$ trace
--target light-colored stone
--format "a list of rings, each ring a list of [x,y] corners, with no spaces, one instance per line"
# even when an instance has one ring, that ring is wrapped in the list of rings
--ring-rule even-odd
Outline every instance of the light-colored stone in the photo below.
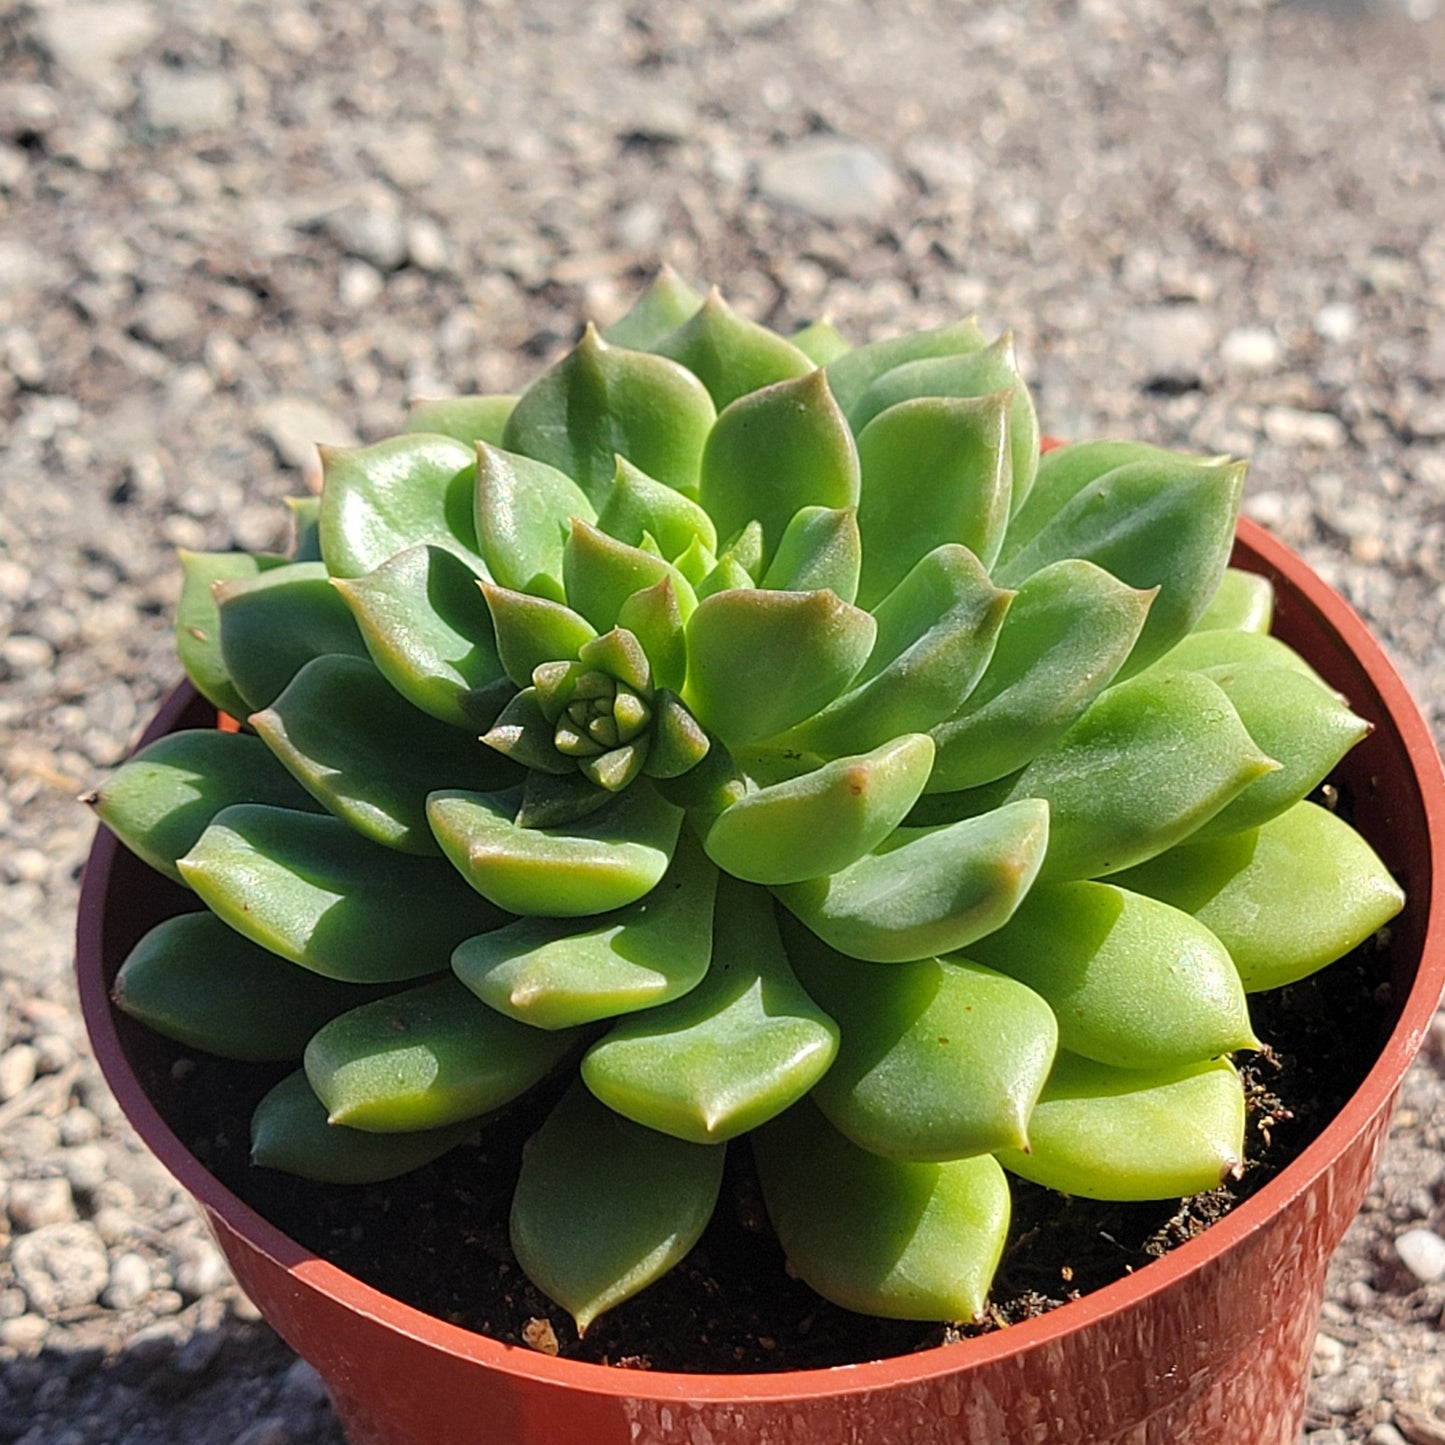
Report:
[[[1340,301],[1326,304],[1317,311],[1313,319],[1314,330],[1325,340],[1338,344],[1343,344],[1353,339],[1359,328],[1360,320],[1358,309],[1349,302]]]
[[[1263,417],[1263,428],[1267,437],[1280,446],[1328,451],[1339,450],[1349,438],[1346,428],[1341,419],[1331,413],[1311,412],[1283,406],[1267,407]]]
[[[176,1252],[174,1274],[176,1288],[185,1296],[191,1298],[203,1298],[226,1288],[232,1281],[230,1269],[217,1246],[210,1239],[192,1239],[182,1241]]]
[[[1328,1377],[1341,1373],[1348,1357],[1345,1347],[1337,1338],[1321,1332],[1316,1335],[1313,1348],[1313,1373],[1318,1377]]]
[[[21,1354],[32,1354],[39,1350],[50,1331],[50,1323],[37,1314],[24,1314],[12,1319],[7,1319],[0,1323],[0,1344]]]
[[[42,11],[35,28],[42,45],[59,65],[81,79],[94,83],[111,81],[117,63],[144,49],[157,33],[158,23],[151,6],[136,0],[90,0],[86,3],[62,4]]]
[[[122,1311],[134,1308],[148,1295],[152,1287],[152,1277],[149,1264],[143,1256],[131,1250],[118,1256],[111,1267],[109,1284],[101,1296],[101,1302],[109,1309]]]
[[[56,1223],[17,1238],[12,1249],[12,1260],[17,1280],[36,1314],[49,1315],[97,1302],[109,1281],[109,1267],[105,1248],[95,1229],[88,1222]]]
[[[1149,308],[1131,317],[1126,326],[1126,340],[1139,362],[1143,381],[1155,384],[1163,383],[1185,387],[1197,385],[1217,343],[1218,329],[1214,317],[1197,304],[1184,304]]]
[[[17,1097],[35,1081],[39,1059],[36,1051],[28,1042],[12,1046],[0,1056],[0,1101],[8,1101]],[[37,642],[41,640],[12,637],[0,646],[0,659],[15,672],[24,672],[32,669],[16,667],[10,655],[13,644],[24,641]],[[47,657],[53,660],[53,651],[44,643]]]
[[[7,1208],[12,1223],[18,1231],[27,1232],[76,1220],[76,1212],[70,1181],[65,1178],[13,1180],[9,1186]]]
[[[866,145],[840,138],[821,137],[798,142],[763,159],[758,169],[758,187],[764,199],[776,205],[798,209],[825,221],[840,222],[851,221],[880,222],[892,214],[902,199],[903,186],[896,172],[878,153]]]
[[[219,73],[179,71],[168,67],[154,67],[147,70],[142,79],[142,105],[147,122],[157,129],[174,131],[185,134],[226,129],[234,123],[237,114],[238,100],[234,84],[228,76]]]
[[[256,411],[256,421],[263,436],[269,441],[285,464],[300,469],[318,466],[316,444],[347,446],[357,445],[355,433],[331,411],[320,403],[303,396],[287,395],[262,404]]]
[[[1413,1277],[1422,1283],[1433,1284],[1445,1279],[1445,1238],[1427,1228],[1415,1228],[1404,1231],[1394,1241],[1397,1257]]]
[[[1266,374],[1277,369],[1283,357],[1283,346],[1274,332],[1264,327],[1251,326],[1236,328],[1225,335],[1220,346],[1220,356],[1225,366],[1232,371],[1248,374]]]
[[[417,216],[408,221],[406,228],[406,243],[408,260],[421,271],[438,272],[447,268],[450,252],[446,236],[441,227],[429,217]]]

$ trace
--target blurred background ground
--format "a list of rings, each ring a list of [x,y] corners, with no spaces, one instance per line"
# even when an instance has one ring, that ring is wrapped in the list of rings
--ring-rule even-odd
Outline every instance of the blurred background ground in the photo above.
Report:
[[[176,675],[168,624],[178,585],[173,548],[266,548],[284,532],[279,498],[303,488],[318,442],[377,438],[396,428],[409,396],[512,388],[571,343],[580,313],[612,320],[662,259],[691,279],[718,281],[743,312],[784,327],[825,312],[858,340],[976,310],[989,328],[1014,326],[1047,431],[1070,436],[1121,432],[1255,459],[1245,508],[1301,550],[1379,629],[1439,732],[1445,707],[1445,21],[1432,0],[1039,0],[996,6],[964,0],[747,0],[710,8],[641,0],[390,0],[0,0],[0,837],[0,1192],[0,1440],[35,1445],[334,1445],[340,1438],[315,1377],[257,1322],[185,1201],[131,1139],[88,1058],[68,981],[71,919],[91,822],[75,800],[115,763]],[[1411,1075],[1387,1164],[1332,1274],[1307,1427],[1311,1445],[1445,1442],[1445,1166],[1440,1156],[1445,1035]]]

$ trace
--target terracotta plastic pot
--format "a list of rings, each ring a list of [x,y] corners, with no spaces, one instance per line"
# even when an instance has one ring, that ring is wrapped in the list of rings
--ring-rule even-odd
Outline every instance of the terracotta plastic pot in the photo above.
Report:
[[[1342,1112],[1291,1166],[1205,1234],[1134,1274],[1053,1312],[986,1338],[852,1367],[765,1375],[692,1375],[627,1371],[549,1357],[466,1332],[384,1296],[296,1244],[223,1188],[177,1140],[137,1080],[153,1039],[110,1007],[108,986],[129,948],[149,925],[193,902],[99,833],[83,881],[78,944],[79,987],[95,1051],[121,1106],[151,1149],[200,1203],[241,1285],[280,1334],[322,1373],[353,1445],[649,1445],[773,1445],[967,1442],[971,1445],[1293,1445],[1301,1422],[1310,1352],[1329,1258],[1362,1201],[1381,1152],[1398,1087],[1434,1013],[1445,979],[1439,858],[1445,842],[1445,780],[1431,735],[1400,680],[1358,617],[1293,554],[1250,523],[1241,521],[1235,562],[1272,577],[1279,597],[1275,632],[1301,652],[1376,728],[1338,773],[1352,794],[1354,820],[1407,889],[1407,908],[1392,927],[1388,956],[1396,1015],[1377,1062]],[[172,695],[146,736],[213,719],[187,687]]]

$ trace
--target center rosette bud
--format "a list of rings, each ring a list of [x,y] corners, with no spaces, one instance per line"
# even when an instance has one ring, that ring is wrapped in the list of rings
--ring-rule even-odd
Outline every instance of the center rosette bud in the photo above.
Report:
[[[620,627],[583,644],[576,659],[545,662],[532,669],[532,685],[516,693],[482,741],[530,770],[520,823],[539,827],[593,810],[644,774],[661,779],[677,777],[693,768],[709,752],[709,738],[673,691],[654,687],[647,654],[634,634]]]

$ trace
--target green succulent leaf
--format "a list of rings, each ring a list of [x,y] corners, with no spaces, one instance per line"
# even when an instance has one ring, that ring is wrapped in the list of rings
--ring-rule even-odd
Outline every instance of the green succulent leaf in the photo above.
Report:
[[[845,602],[852,603],[856,596],[862,561],[862,548],[856,508],[803,507],[790,520],[760,585],[765,588],[802,592],[829,589]]]
[[[1222,665],[1203,672],[1225,692],[1254,741],[1281,765],[1279,770],[1260,778],[1197,831],[1196,841],[1261,825],[1301,801],[1328,776],[1345,754],[1370,733],[1371,725],[1351,712],[1331,689],[1293,670],[1254,665]]]
[[[1195,632],[1222,629],[1263,635],[1268,633],[1274,611],[1274,587],[1266,576],[1231,567],[1226,569],[1215,595],[1195,625]]]
[[[623,457],[617,457],[614,483],[595,520],[601,530],[619,541],[635,547],[641,546],[646,535],[654,538],[666,559],[678,558],[693,546],[715,551],[717,539],[713,521],[700,506],[682,493],[652,479]]]
[[[814,369],[814,363],[791,343],[765,327],[741,317],[729,307],[718,290],[713,288],[700,308],[680,326],[647,348],[682,364],[703,382],[719,412],[738,398],[775,383],[803,376]]]
[[[1049,813],[1047,803],[1026,798],[983,816],[936,828],[899,828],[880,848],[831,875],[776,888],[777,896],[798,919],[841,954],[876,962],[905,962],[959,950],[1004,924],[1032,885],[1049,843]]]
[[[1022,506],[1032,487],[1039,460],[1040,435],[1032,400],[1020,372],[1011,332],[1002,334],[994,343],[975,351],[908,361],[880,375],[848,412],[849,423],[860,435],[875,418],[898,404],[922,398],[986,398],[1007,392],[1007,441],[1011,466],[1010,505],[1015,511]]]
[[[570,824],[554,828],[523,828],[514,821],[521,798],[520,789],[495,794],[445,789],[430,795],[427,814],[443,851],[472,887],[506,911],[527,916],[580,917],[624,907],[648,893],[662,878],[675,848],[682,814],[643,784],[626,789],[612,804]]]
[[[793,1271],[821,1296],[846,1309],[891,1318],[926,1320],[976,1320],[984,1314],[991,1280],[1002,1256],[1010,1219],[1010,1195],[1003,1171],[990,1155],[936,1163],[914,1163],[884,1158],[853,1145],[829,1125],[812,1101],[805,1100],[752,1137],[767,1212]]]
[[[853,349],[851,344],[825,316],[794,333],[788,338],[792,345],[800,351],[817,366],[827,366]]]
[[[258,737],[210,730],[184,730],[156,740],[128,760],[104,782],[92,800],[97,817],[131,852],[174,881],[185,884],[177,865],[221,809],[238,802],[258,802],[307,811],[316,810],[316,804],[275,759]]]
[[[922,734],[907,734],[862,755],[839,759],[805,775],[751,792],[713,818],[702,835],[707,854],[720,868],[736,877],[758,884],[794,883],[831,874],[863,857],[884,842],[912,808],[928,778],[933,756],[932,741]]]
[[[377,989],[325,978],[283,959],[242,937],[208,910],[171,917],[146,933],[124,961],[111,990],[116,1007],[167,1037],[218,1056],[250,1062],[300,1061],[311,1034],[337,1015],[377,996]]]
[[[570,478],[547,464],[482,443],[477,446],[477,467],[474,500],[476,533],[482,555],[496,582],[515,591],[531,593],[561,603],[567,600],[563,582],[563,550],[573,518],[593,523],[597,515],[590,500]]]
[[[860,672],[873,646],[877,629],[873,618],[827,591],[800,593],[751,589],[721,591],[701,601],[687,624],[688,676],[682,699],[700,723],[732,745],[767,739],[804,720],[837,697]],[[748,677],[747,687],[736,684],[739,676]]]
[[[506,921],[503,915],[478,895],[441,860],[407,856],[371,843],[334,817],[248,803],[222,809],[178,867],[186,881],[218,917],[256,944],[315,972],[355,984],[400,981],[444,970],[455,946],[465,938]]]
[[[506,421],[517,402],[517,396],[499,394],[466,396],[416,401],[412,405],[404,430],[408,434],[421,433],[445,436],[470,446],[480,442],[500,446]]]
[[[623,606],[635,593],[655,586],[665,578],[670,579],[683,617],[690,615],[692,608],[692,589],[680,573],[662,558],[619,541],[578,518],[573,524],[565,543],[563,563],[567,599],[571,607],[602,633],[616,625]]]
[[[292,561],[321,561],[319,532],[320,498],[316,494],[283,498],[284,504],[292,514],[293,543],[290,555]]]
[[[368,654],[364,639],[346,602],[331,584],[323,563],[293,563],[248,576],[216,583],[213,593],[218,604],[221,653],[224,666],[245,706],[239,716],[270,706],[304,665],[318,656],[335,653],[365,658]]]
[[[532,1087],[560,1064],[580,1039],[573,1032],[529,1028],[490,1009],[450,975],[356,1007],[325,1024],[305,1048],[304,1067],[312,1089],[328,1109],[328,1123],[382,1134],[438,1128],[497,1110]]]
[[[1181,842],[1259,778],[1279,767],[1255,745],[1223,691],[1205,676],[1191,673],[1150,674],[1109,688],[1070,729],[1019,773],[1000,800],[983,788],[981,807],[1030,797],[1047,800],[1051,818],[1049,851],[1040,876],[1050,881],[1092,878],[1125,869]]]
[[[1060,1047],[1121,1069],[1160,1069],[1207,1060],[1237,1049],[1259,1049],[1250,1022],[1244,992],[1227,950],[1211,932],[1186,912],[1110,884],[1083,881],[1063,884],[1037,884],[1004,927],[969,946],[969,956],[1022,982],[1046,999],[1058,1020]]]
[[[251,1163],[256,1166],[275,1169],[322,1183],[352,1185],[382,1182],[419,1169],[463,1142],[477,1130],[475,1119],[433,1130],[382,1135],[328,1123],[327,1108],[313,1092],[303,1069],[296,1070],[264,1096],[253,1115],[251,1125]]]
[[[979,680],[991,656],[1014,594],[995,587],[971,551],[950,543],[925,556],[873,612],[878,634],[865,664],[848,692],[787,735],[788,744],[828,755],[866,750],[902,733],[927,730],[955,714]]]
[[[512,1205],[510,1228],[513,1251],[530,1279],[572,1315],[581,1335],[595,1319],[665,1274],[691,1250],[711,1218],[721,1186],[726,1150],[692,1143],[644,1127],[611,1112],[578,1083],[565,1095],[526,1149]]]
[[[858,522],[863,540],[863,569],[859,590],[860,604],[870,609],[893,590],[923,556],[945,543],[959,543],[975,553],[986,568],[993,566],[1008,523],[1013,474],[1008,428],[1009,396],[1000,394],[978,398],[924,397],[899,403],[878,415],[858,436],[862,485]]]
[[[1170,1199],[1214,1189],[1238,1176],[1244,1161],[1245,1098],[1239,1078],[1226,1059],[1162,1070],[1123,1070],[1061,1052],[1031,1119],[1029,1151],[1003,1150],[996,1155],[1007,1170],[1046,1187],[1086,1198],[1122,1200]]]
[[[1280,639],[1266,634],[1231,629],[1211,629],[1190,632],[1150,667],[1150,672],[1181,671],[1211,672],[1217,668],[1260,667],[1292,671],[1325,687],[1329,686],[1302,657]]]
[[[826,363],[829,385],[840,407],[850,417],[871,385],[884,374],[907,363],[931,358],[964,355],[981,351],[988,345],[986,338],[972,317],[943,327],[885,339],[851,349]]]
[[[734,556],[729,555],[720,559],[696,587],[695,596],[699,602],[721,592],[753,590],[756,585],[753,577]]]
[[[1133,463],[1109,472],[1080,491],[1045,523],[1033,539],[995,570],[999,584],[1015,587],[1046,565],[1070,557],[1092,561],[1132,587],[1159,590],[1125,671],[1137,671],[1164,654],[1193,627],[1217,590],[1231,551],[1244,471],[1243,464],[1205,464],[1178,458],[1169,461]]]
[[[540,1029],[562,1029],[657,1006],[688,992],[704,978],[711,957],[717,873],[703,857],[697,844],[683,833],[667,873],[653,890],[631,905],[591,920],[579,931],[575,923],[547,918],[525,918],[463,942],[452,955],[453,972],[476,996],[498,1012]]]
[[[677,779],[689,773],[713,753],[713,742],[688,711],[675,693],[664,689],[656,694],[653,701],[652,745],[644,768],[648,775],[659,780]]]
[[[842,1036],[837,1059],[811,1095],[831,1124],[856,1145],[890,1159],[936,1163],[991,1152],[1003,1147],[1027,1148],[1029,1116],[1053,1062],[1058,1032],[1052,1012],[1040,996],[1012,978],[965,960],[928,959],[889,965],[856,961],[832,951],[796,924],[784,933],[790,957],[806,990],[837,1021]]]
[[[609,344],[589,325],[580,344],[523,393],[507,422],[503,442],[505,449],[538,459],[571,476],[599,509],[614,481],[616,456],[621,454],[649,476],[691,496],[696,494],[702,449],[716,414],[705,387],[688,371],[669,359]]]
[[[1004,617],[986,669],[961,708],[949,719],[930,728],[938,752],[928,792],[943,792],[980,786],[1015,772],[1068,729],[1107,687],[1131,652],[1143,625],[1154,594],[1132,589],[1089,561],[1065,560],[1040,570],[1023,583]]]
[[[625,315],[602,332],[604,339],[615,346],[645,351],[692,316],[703,304],[703,297],[684,282],[670,266],[664,264],[649,287]]]
[[[574,659],[582,646],[597,635],[596,629],[582,616],[563,604],[482,582],[481,587],[493,623],[499,659],[508,677],[520,688],[530,685],[537,668],[560,659]]]
[[[581,1067],[582,1078],[593,1094],[621,1115],[676,1137],[698,1143],[718,1143],[742,1134],[785,1110],[811,1089],[832,1063],[838,1044],[838,1028],[799,986],[784,952],[769,894],[726,878],[719,881],[711,962],[703,980],[683,996],[621,1022],[587,1052]]]
[[[1143,464],[1170,471],[1188,467],[1206,468],[1217,467],[1223,459],[1188,456],[1142,442],[1100,440],[1055,447],[1040,458],[1034,486],[1024,506],[1016,508],[1000,553],[1000,564],[1007,563],[1027,546],[1049,522],[1079,494],[1122,467]]]
[[[1366,940],[1398,913],[1404,902],[1403,892],[1365,840],[1341,819],[1315,804],[1303,801],[1261,827],[1204,842],[1188,842],[1117,878],[1117,882],[1189,912],[1214,933],[1229,951],[1247,991],[1256,992],[1283,986],[1312,974]]]
[[[843,413],[831,395],[824,371],[814,370],[798,379],[780,382],[738,400],[724,410],[710,432],[702,458],[699,500],[715,521],[720,536],[727,536],[756,520],[762,529],[761,563],[769,562],[796,512],[805,507],[847,508],[859,501],[859,467],[856,446]],[[748,567],[754,577],[761,575],[756,567]]]
[[[511,698],[481,741],[488,747],[522,767],[561,776],[575,774],[575,760],[562,756],[555,747],[555,719],[543,705],[537,687],[523,689]]]
[[[368,574],[399,552],[425,542],[455,553],[475,569],[483,569],[473,518],[473,495],[476,478],[476,449],[445,435],[412,434],[395,437],[364,448],[322,448],[324,478],[320,522],[321,550],[330,574],[347,579]]]
[[[221,652],[219,607],[213,590],[214,584],[251,578],[288,564],[290,559],[277,555],[256,555],[239,552],[203,553],[182,550],[178,553],[183,569],[183,582],[176,615],[175,632],[178,657],[189,679],[204,697],[233,718],[241,719],[252,709],[234,685]]]
[[[307,663],[269,709],[251,715],[250,724],[280,762],[331,813],[371,841],[408,853],[435,855],[440,851],[426,821],[426,798],[440,783],[467,784],[489,789],[508,787],[520,780],[516,771],[470,735],[422,713],[395,691],[369,660],[330,654]]]
[[[656,684],[677,693],[682,688],[686,676],[687,650],[683,601],[671,575],[666,575],[653,585],[636,591],[624,601],[617,615],[617,626],[636,637],[647,659],[650,673]],[[693,598],[686,597],[687,604],[695,609]]]

